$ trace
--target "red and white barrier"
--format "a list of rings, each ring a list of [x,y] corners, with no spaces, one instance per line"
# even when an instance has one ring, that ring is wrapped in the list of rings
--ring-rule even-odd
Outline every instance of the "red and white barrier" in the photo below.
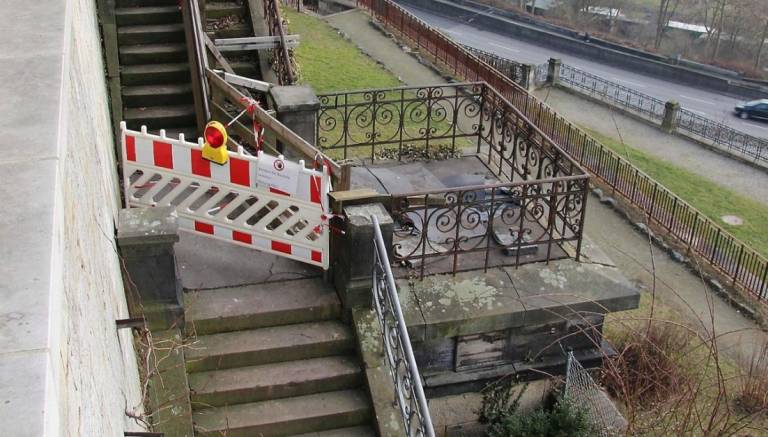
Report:
[[[121,123],[125,196],[128,206],[174,206],[178,212],[180,228],[220,240],[272,253],[327,268],[329,264],[328,253],[329,238],[327,202],[327,195],[331,188],[329,172],[324,165],[322,171],[306,169],[303,160],[296,163],[261,153],[256,158],[241,151],[229,153],[229,161],[222,166],[202,158],[202,138],[196,144],[185,141],[183,134],[177,139],[167,138],[162,130],[159,135],[148,134],[145,127],[140,131],[129,130]]]

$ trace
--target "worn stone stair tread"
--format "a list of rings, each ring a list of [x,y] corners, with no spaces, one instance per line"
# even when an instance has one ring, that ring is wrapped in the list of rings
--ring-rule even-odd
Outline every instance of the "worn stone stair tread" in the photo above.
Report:
[[[361,384],[361,370],[358,360],[351,356],[333,356],[300,360],[221,370],[193,373],[189,374],[189,383],[192,394],[193,408],[200,409],[209,406],[230,405],[311,394],[320,392],[353,388]]]
[[[143,85],[127,86],[123,88],[123,96],[152,96],[172,94],[187,94],[192,92],[191,84],[187,83],[179,84],[172,84]]]
[[[246,12],[245,4],[239,4],[232,2],[206,2],[205,7],[206,17],[210,19],[215,18],[220,18],[231,15],[242,15]]]
[[[367,426],[356,426],[358,427],[340,428],[317,432],[313,432],[302,434],[297,434],[290,437],[377,437],[373,429]]]
[[[157,54],[157,55],[169,53],[177,53],[181,52],[186,53],[187,48],[184,43],[154,43],[150,44],[145,44],[123,45],[120,48],[120,55],[152,54]]]
[[[173,105],[171,106],[152,106],[140,108],[126,108],[124,112],[124,119],[133,121],[175,118],[194,117],[195,113],[194,105]]]
[[[361,424],[368,420],[370,415],[369,399],[362,390],[344,390],[230,406],[201,410],[193,413],[196,434],[209,435],[222,435],[232,436],[285,435],[348,427]]]
[[[186,353],[187,367],[190,372],[230,368],[343,354],[354,347],[354,337],[349,327],[338,321],[324,321],[320,322],[304,323],[198,336]]]
[[[184,72],[189,70],[189,67],[187,63],[163,63],[161,64],[150,64],[126,65],[121,67],[123,75],[128,74],[132,75],[162,73],[177,72]]]
[[[196,334],[203,334],[322,320],[336,318],[340,313],[340,302],[336,293],[330,285],[320,279],[303,279],[283,283],[279,286],[270,283],[188,293],[185,297],[186,317],[188,324],[193,324]]]
[[[123,25],[140,24],[144,23],[149,24],[155,24],[168,23],[181,20],[181,14],[177,5],[169,5],[167,6],[148,6],[144,7],[138,6],[132,6],[116,8],[115,13],[118,25]]]
[[[136,25],[118,26],[118,35],[138,34],[153,33],[153,34],[160,33],[184,33],[184,27],[183,23],[165,23],[161,24],[146,24]]]

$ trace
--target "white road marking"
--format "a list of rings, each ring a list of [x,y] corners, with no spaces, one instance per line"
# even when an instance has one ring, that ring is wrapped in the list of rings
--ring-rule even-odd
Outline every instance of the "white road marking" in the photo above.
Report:
[[[697,98],[692,97],[680,94],[679,97],[689,99],[695,101],[709,105],[715,105],[715,103],[711,101]]]
[[[617,77],[613,77],[612,80],[616,81],[623,84],[628,84],[643,88],[644,88],[648,85],[645,84],[631,81],[621,78]]]
[[[764,130],[768,130],[768,127],[759,125],[751,122],[747,122],[745,123],[752,127]]]
[[[492,42],[488,42],[488,44],[494,46],[504,49],[508,51],[515,52],[520,52],[520,50],[511,48],[505,45],[499,44]]]

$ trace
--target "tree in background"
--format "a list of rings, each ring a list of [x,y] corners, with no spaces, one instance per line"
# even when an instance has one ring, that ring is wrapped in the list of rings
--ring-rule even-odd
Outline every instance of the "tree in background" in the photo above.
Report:
[[[662,40],[663,40],[664,32],[670,21],[675,14],[681,0],[659,0],[659,5],[654,43],[654,47],[657,51],[661,46]]]

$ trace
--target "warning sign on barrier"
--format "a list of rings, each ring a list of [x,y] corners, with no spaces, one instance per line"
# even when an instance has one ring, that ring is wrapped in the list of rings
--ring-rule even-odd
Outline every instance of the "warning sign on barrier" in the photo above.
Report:
[[[272,190],[276,190],[291,195],[295,195],[297,191],[300,171],[301,169],[297,163],[287,161],[280,157],[275,157],[261,153],[259,156],[256,178],[257,185],[267,187]]]

